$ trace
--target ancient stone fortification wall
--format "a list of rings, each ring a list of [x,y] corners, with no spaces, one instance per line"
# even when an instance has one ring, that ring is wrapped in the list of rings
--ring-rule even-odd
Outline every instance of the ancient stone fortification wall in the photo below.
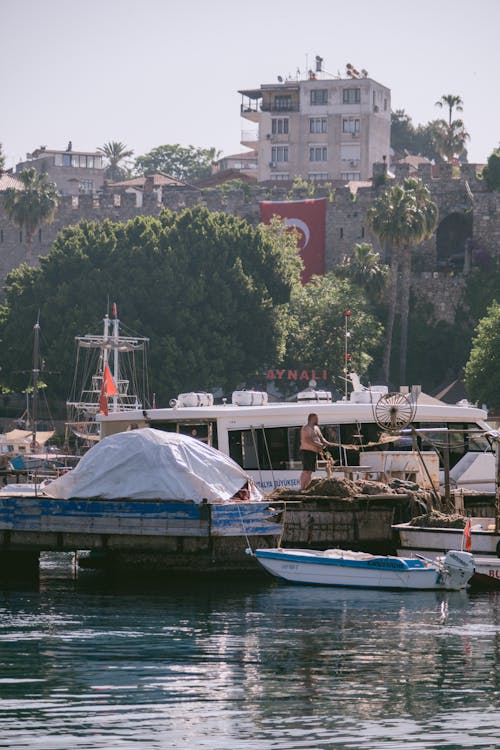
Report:
[[[125,221],[139,215],[158,215],[164,206],[176,211],[202,204],[212,211],[221,211],[241,216],[253,224],[259,222],[259,201],[308,198],[307,190],[295,190],[292,195],[288,188],[277,185],[271,188],[262,186],[247,186],[243,189],[216,188],[184,190],[164,189],[160,198],[155,194],[144,194],[141,205],[137,204],[136,194],[106,192],[97,199],[83,194],[77,199],[69,197],[63,199],[53,224],[43,226],[30,245],[5,215],[0,194],[0,280],[4,279],[8,272],[23,262],[35,265],[39,257],[48,253],[59,229],[86,219],[100,221],[106,218],[118,221]],[[500,193],[489,193],[483,180],[477,177],[477,165],[463,165],[458,175],[448,165],[442,165],[438,176],[432,176],[429,164],[419,169],[419,175],[429,187],[439,209],[440,221],[452,216],[472,216],[472,233],[470,246],[494,257],[500,256]],[[354,244],[363,241],[372,242],[385,259],[385,249],[381,248],[365,222],[366,211],[374,199],[384,189],[383,185],[379,187],[360,187],[354,197],[347,187],[317,187],[315,197],[327,197],[326,240],[326,268],[330,269],[352,255]],[[436,318],[452,321],[464,285],[460,275],[471,263],[465,260],[461,267],[443,272],[437,263],[436,234],[420,248],[413,288],[434,303]],[[397,169],[396,179],[401,179],[408,174],[407,165]],[[375,165],[374,173],[380,173],[382,165]]]

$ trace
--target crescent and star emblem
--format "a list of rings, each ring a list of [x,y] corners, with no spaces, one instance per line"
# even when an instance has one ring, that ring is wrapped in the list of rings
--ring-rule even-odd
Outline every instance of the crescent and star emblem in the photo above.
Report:
[[[296,228],[303,233],[304,237],[304,241],[303,250],[307,245],[310,238],[310,230],[307,224],[303,220],[296,218],[284,218],[285,226],[292,226]]]

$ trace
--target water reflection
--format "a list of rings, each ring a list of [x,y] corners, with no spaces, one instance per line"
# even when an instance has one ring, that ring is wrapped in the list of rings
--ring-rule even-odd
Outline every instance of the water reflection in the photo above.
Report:
[[[500,739],[499,670],[500,596],[496,593],[470,595],[463,592],[368,592],[278,585],[270,580],[178,581],[172,584],[114,581],[95,574],[83,574],[73,581],[69,570],[49,561],[42,572],[38,589],[4,591],[0,599],[0,747],[63,748],[206,748],[254,750],[311,748],[482,748],[495,747]],[[449,608],[443,622],[442,602]]]

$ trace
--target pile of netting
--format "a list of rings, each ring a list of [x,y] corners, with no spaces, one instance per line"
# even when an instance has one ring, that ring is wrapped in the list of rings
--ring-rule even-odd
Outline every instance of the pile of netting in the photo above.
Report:
[[[444,528],[451,528],[464,529],[467,519],[463,516],[459,514],[445,514],[435,510],[416,517],[411,520],[411,525],[419,527]]]

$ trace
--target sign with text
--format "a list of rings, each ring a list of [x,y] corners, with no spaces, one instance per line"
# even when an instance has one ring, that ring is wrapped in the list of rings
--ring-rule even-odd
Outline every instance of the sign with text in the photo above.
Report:
[[[291,201],[260,201],[260,213],[262,222],[268,224],[274,215],[284,219],[286,226],[296,228],[299,234],[299,250],[304,266],[301,277],[302,283],[307,283],[313,275],[324,275],[325,265],[326,207],[326,198]]]
[[[271,369],[266,372],[266,378],[268,381],[275,380],[298,381],[302,381],[321,380],[326,382],[327,378],[327,373],[326,369]]]

